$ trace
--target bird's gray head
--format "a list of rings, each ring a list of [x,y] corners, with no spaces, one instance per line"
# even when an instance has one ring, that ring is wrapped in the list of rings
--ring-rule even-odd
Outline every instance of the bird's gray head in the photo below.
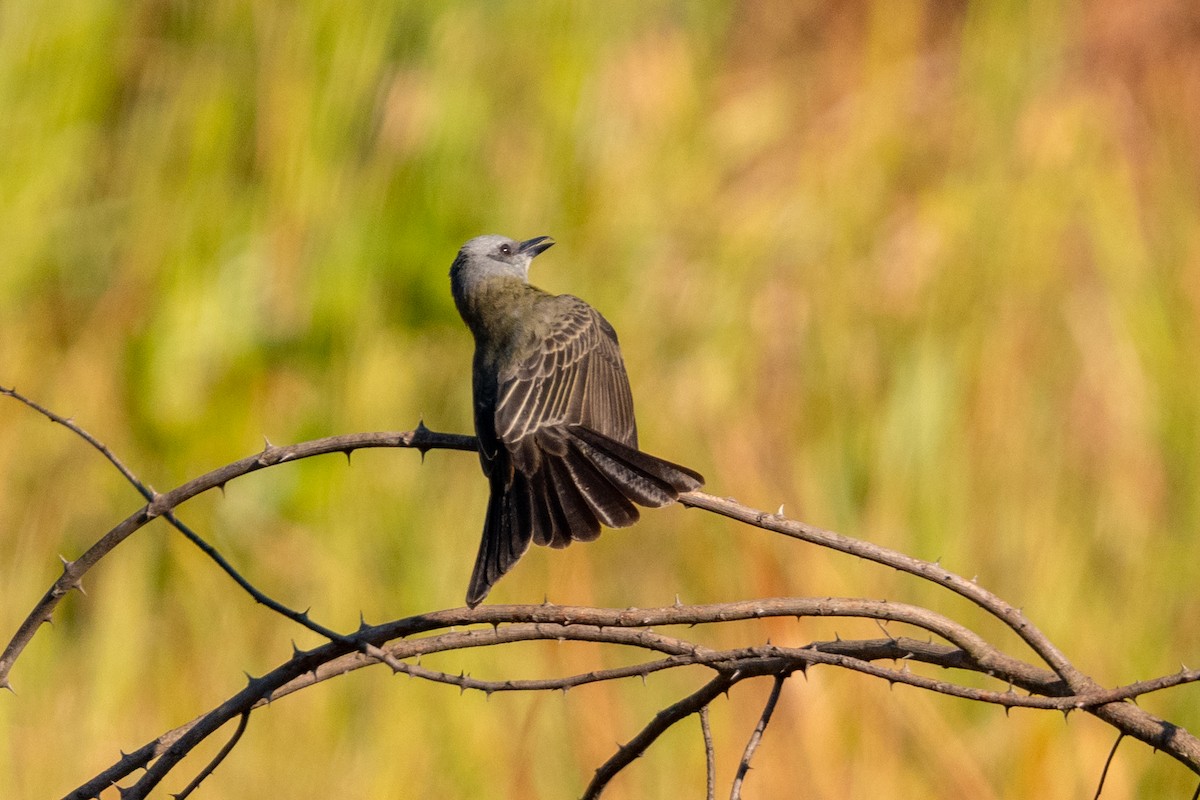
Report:
[[[527,283],[529,266],[533,258],[553,245],[555,241],[547,236],[539,236],[523,241],[516,241],[500,235],[483,235],[471,239],[462,246],[450,270],[452,291],[457,301],[465,300],[484,282],[494,278],[511,277]]]
[[[510,321],[515,312],[511,300],[529,293],[529,263],[536,254],[543,252],[555,242],[550,236],[538,236],[522,241],[515,241],[506,236],[476,236],[462,247],[450,268],[450,292],[462,318],[475,336],[475,340],[495,338],[496,327]]]

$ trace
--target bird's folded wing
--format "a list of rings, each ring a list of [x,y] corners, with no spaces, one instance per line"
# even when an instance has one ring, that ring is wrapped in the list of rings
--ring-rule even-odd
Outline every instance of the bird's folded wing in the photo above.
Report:
[[[495,421],[497,435],[514,457],[514,465],[528,475],[537,470],[540,449],[561,455],[566,444],[561,435],[567,426],[578,425],[635,448],[637,444],[632,398],[615,331],[599,313],[578,298],[567,295],[549,298],[534,309],[533,336],[513,369],[501,375]]]

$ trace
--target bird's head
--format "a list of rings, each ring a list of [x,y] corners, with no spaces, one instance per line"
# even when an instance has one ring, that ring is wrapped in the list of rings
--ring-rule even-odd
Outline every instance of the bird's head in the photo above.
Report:
[[[480,280],[493,277],[515,277],[527,283],[529,266],[533,258],[553,245],[555,241],[547,236],[539,236],[523,241],[518,241],[497,235],[486,235],[473,238],[462,246],[451,268],[451,279],[466,288]]]

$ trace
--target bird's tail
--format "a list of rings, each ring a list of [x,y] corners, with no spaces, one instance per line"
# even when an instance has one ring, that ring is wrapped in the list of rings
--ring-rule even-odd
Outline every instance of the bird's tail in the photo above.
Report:
[[[705,481],[699,473],[648,454],[582,426],[568,426],[563,438],[544,450],[538,470],[530,476],[514,469],[510,485],[493,480],[481,544],[467,593],[467,605],[473,607],[481,603],[497,580],[511,569],[532,543],[564,548],[572,541],[589,541],[598,538],[602,525],[615,528],[630,526],[640,518],[635,504],[650,507],[662,507],[678,500],[681,493],[698,489]]]

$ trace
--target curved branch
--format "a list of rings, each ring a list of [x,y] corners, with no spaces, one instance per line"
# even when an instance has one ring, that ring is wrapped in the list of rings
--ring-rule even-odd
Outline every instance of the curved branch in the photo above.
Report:
[[[694,624],[751,618],[731,612],[730,604],[626,610],[546,606],[500,606],[450,610],[401,619],[361,631],[362,639],[387,650],[395,659],[408,659],[439,652],[531,640],[586,641],[634,646],[666,654],[667,658],[632,666],[560,678],[524,681],[481,681],[465,675],[452,676],[409,665],[404,671],[413,676],[487,692],[506,691],[565,690],[584,683],[645,675],[673,667],[702,666],[743,677],[803,670],[814,664],[834,665],[882,679],[963,698],[1006,706],[1067,710],[1114,702],[1163,686],[1136,685],[1091,696],[1031,696],[966,687],[869,663],[881,659],[909,659],[952,668],[983,670],[961,649],[908,639],[818,642],[802,648],[782,648],[770,645],[729,650],[717,650],[641,628],[645,619]],[[234,717],[317,683],[378,662],[333,641],[310,651],[302,652],[250,684],[209,713],[143,746],[77,789],[69,798],[88,798],[142,767],[148,770],[124,797],[144,797],[173,767],[176,762]],[[1041,675],[1041,682],[1032,679],[1033,689],[1053,693],[1065,687],[1054,674],[1025,664],[1025,677]],[[799,597],[792,606],[773,609],[781,615],[801,617],[812,602]],[[418,637],[422,633],[475,623],[487,623],[489,627]],[[1176,683],[1200,679],[1200,674],[1180,675]]]
[[[73,589],[80,588],[82,578],[95,564],[136,531],[157,517],[165,516],[176,507],[202,493],[223,486],[229,481],[267,467],[328,453],[350,453],[357,449],[390,447],[415,448],[423,453],[432,448],[475,451],[475,438],[466,435],[434,433],[420,423],[415,430],[403,432],[360,433],[330,437],[283,447],[268,445],[260,452],[204,474],[168,492],[154,495],[150,502],[132,514],[105,534],[82,555],[73,561],[64,560],[63,573],[46,592],[20,626],[0,656],[0,687],[7,687],[13,665],[41,625],[49,621],[60,600]],[[5,390],[5,394],[13,395],[12,390]]]
[[[936,583],[971,601],[1002,621],[1015,632],[1058,674],[1072,687],[1085,686],[1089,680],[1071,664],[1063,653],[1017,609],[977,584],[943,568],[939,564],[921,560],[894,550],[791,519],[778,514],[772,514],[743,505],[730,498],[721,498],[701,492],[690,492],[681,496],[679,502],[687,507],[703,509],[755,527],[774,532],[896,569]]]
[[[1002,653],[966,628],[923,608],[867,601],[781,599],[723,606],[717,618],[704,618],[703,606],[628,612],[546,607],[487,607],[471,612],[440,612],[343,635],[317,625],[304,614],[276,605],[242,579],[238,581],[260,601],[330,639],[330,644],[297,656],[271,675],[272,681],[256,680],[223,707],[241,714],[314,666],[354,652],[368,664],[377,659],[411,675],[437,680],[440,674],[397,662],[396,647],[380,651],[377,644],[417,632],[433,630],[448,615],[460,615],[458,624],[523,622],[544,624],[562,610],[569,614],[561,625],[594,624],[624,628],[658,624],[691,624],[778,615],[779,603],[796,605],[796,616],[863,616],[914,624],[949,641],[954,648],[894,638],[874,643],[877,653],[889,650],[904,657],[973,669],[1002,678],[1043,696],[1017,699],[1016,694],[985,693],[881,668],[836,649],[841,643],[826,643],[794,652],[773,648],[715,653],[686,642],[686,653],[672,653],[666,661],[704,663],[717,669],[721,660],[781,669],[781,656],[788,664],[831,663],[921,687],[1004,704],[1084,708],[1128,735],[1163,751],[1200,773],[1200,739],[1122,700],[1139,694],[1197,680],[1195,671],[1186,671],[1107,692],[1073,665],[1059,649],[1017,609],[975,583],[927,561],[697,491],[682,495],[680,503],[891,567],[935,583],[970,600],[1005,623],[1054,671],[1053,675]],[[284,447],[267,446],[259,453],[209,472],[161,495],[139,481],[106,447],[76,424],[1,386],[0,394],[12,396],[83,437],[128,479],[149,502],[108,532],[75,561],[64,561],[64,571],[32,610],[0,656],[0,687],[8,687],[12,666],[41,624],[48,621],[63,596],[80,585],[84,574],[115,547],[154,518],[162,516],[203,547],[203,541],[171,514],[174,508],[201,493],[258,469],[317,455],[374,447],[476,450],[475,437],[431,432],[422,424],[412,431],[335,436]],[[184,740],[210,735],[202,729],[222,714],[218,708],[168,742],[169,734],[123,759],[121,765],[154,763],[138,787],[157,773],[163,774],[193,745]],[[643,630],[616,636],[610,631],[596,641],[628,640],[645,646],[662,645],[667,640]],[[581,682],[619,677],[617,670],[576,677]],[[221,566],[237,579],[241,578],[227,563]],[[575,630],[558,638],[580,638]]]
[[[746,506],[727,498],[720,498],[700,492],[682,494],[679,502],[685,506],[707,510],[747,524],[871,561],[926,579],[968,599],[1007,624],[1062,678],[1074,695],[1095,695],[1102,691],[1100,685],[1072,665],[1058,648],[1017,609],[977,584],[943,568],[938,564],[921,560],[887,548]],[[1130,704],[1117,702],[1088,711],[1125,733],[1169,754],[1196,772],[1200,772],[1200,739],[1181,728]]]

